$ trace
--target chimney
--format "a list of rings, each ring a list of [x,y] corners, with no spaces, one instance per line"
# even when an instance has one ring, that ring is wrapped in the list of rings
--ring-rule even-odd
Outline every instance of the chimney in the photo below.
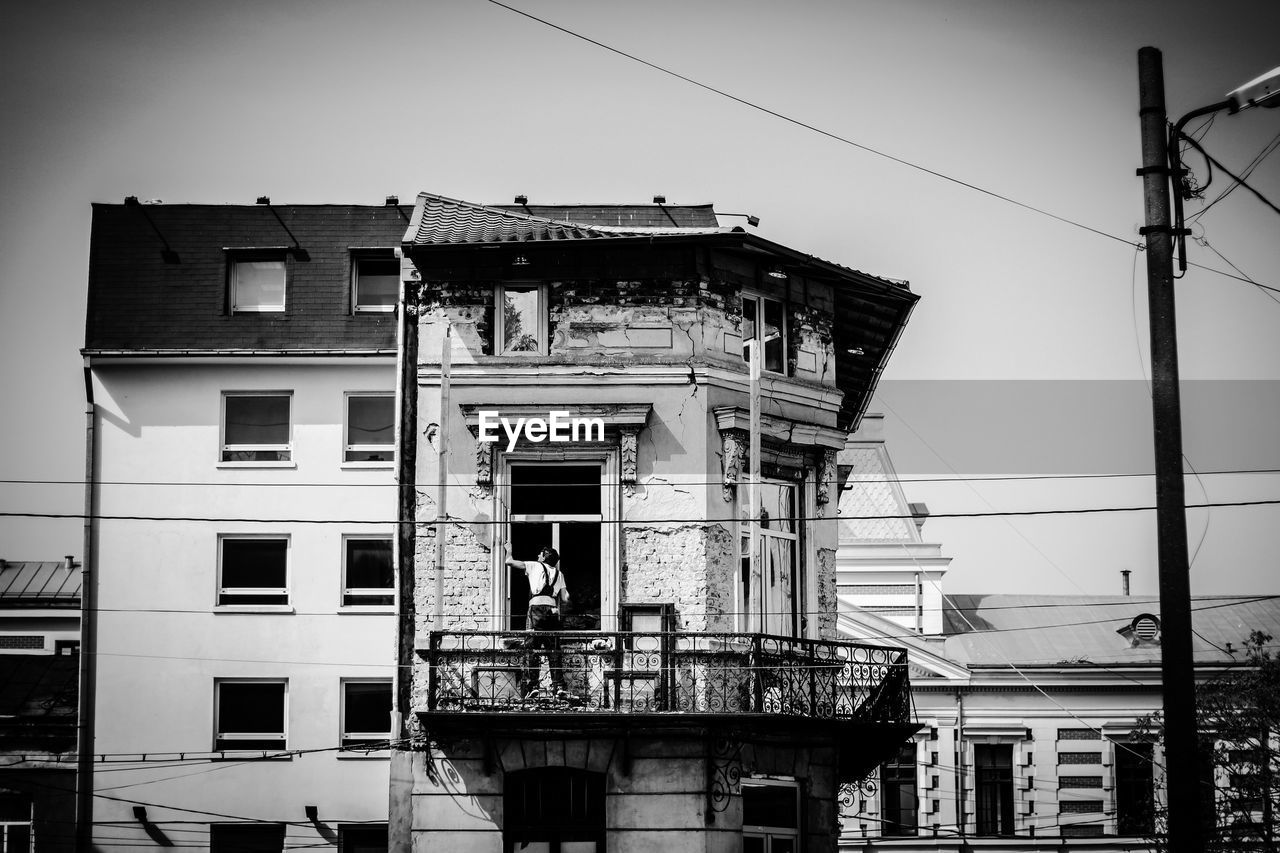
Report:
[[[1123,596],[1130,596],[1130,578],[1131,570],[1125,569],[1121,571]]]
[[[75,567],[75,563],[73,555],[66,555],[64,558],[64,567],[68,572],[72,571]]]

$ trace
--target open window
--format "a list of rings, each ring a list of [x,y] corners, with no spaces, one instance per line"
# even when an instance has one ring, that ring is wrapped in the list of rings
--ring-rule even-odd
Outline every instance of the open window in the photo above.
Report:
[[[291,395],[287,392],[236,392],[223,394],[221,461],[225,463],[278,463],[291,461],[291,423],[290,419]]]
[[[606,559],[602,523],[604,519],[604,490],[601,463],[565,461],[561,462],[513,462],[509,468],[509,510],[511,555],[518,560],[535,560],[541,548],[549,545],[559,553],[561,568],[570,597],[572,615],[563,620],[566,629],[592,630],[601,627],[602,581]],[[504,578],[506,594],[505,608],[509,630],[522,630],[525,626],[530,591],[527,579],[520,569],[506,569]]]
[[[387,607],[394,605],[394,576],[392,542],[390,537],[352,536],[344,537],[342,607]]]
[[[387,749],[391,734],[392,684],[389,679],[347,679],[342,682],[341,743],[342,748],[374,748]]]
[[[801,564],[803,482],[764,479],[759,487],[760,513],[760,537],[757,546],[758,564],[752,570],[748,497],[746,488],[739,488],[738,495],[742,510],[740,528],[740,599],[747,613],[746,631],[789,636],[801,636],[804,628],[804,581]]]
[[[742,297],[743,322],[742,335],[744,343],[758,340],[762,332],[764,342],[760,365],[763,371],[786,375],[787,333],[785,319],[785,304],[780,300],[755,294],[744,293]],[[750,346],[743,346],[743,361],[750,360]]]
[[[392,250],[377,251],[366,250],[352,254],[352,303],[354,312],[359,313],[393,312],[399,302],[400,262]]]
[[[395,397],[391,393],[348,393],[346,399],[343,463],[374,463],[384,465],[394,460]]]

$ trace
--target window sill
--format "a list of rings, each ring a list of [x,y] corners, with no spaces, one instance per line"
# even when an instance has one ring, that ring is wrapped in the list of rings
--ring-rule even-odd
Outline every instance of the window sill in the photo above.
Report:
[[[338,615],[394,615],[396,611],[394,605],[348,605],[346,606],[340,606],[337,611]]]
[[[291,605],[243,605],[226,604],[213,606],[213,612],[220,613],[265,614],[294,614],[296,609]]]
[[[340,463],[340,468],[345,469],[384,470],[393,470],[395,466],[394,460],[387,460],[385,461],[347,462]]]
[[[210,759],[212,762],[229,761],[241,762],[252,761],[293,761],[293,753],[276,754],[283,751],[287,748],[281,747],[279,751],[273,750],[222,750]]]
[[[221,469],[234,469],[253,468],[257,469],[266,468],[289,469],[296,469],[297,465],[292,461],[255,461],[233,462],[224,461],[216,463],[216,468]]]

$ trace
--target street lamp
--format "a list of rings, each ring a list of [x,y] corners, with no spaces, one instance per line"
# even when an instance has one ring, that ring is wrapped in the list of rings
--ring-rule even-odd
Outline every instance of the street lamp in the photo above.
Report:
[[[1180,182],[1181,165],[1177,151],[1182,129],[1191,119],[1226,109],[1234,112],[1251,106],[1280,104],[1276,92],[1279,68],[1231,92],[1224,101],[1190,112],[1170,129],[1166,115],[1161,54],[1157,48],[1145,47],[1139,51],[1140,114],[1143,167],[1137,171],[1144,181],[1145,225],[1139,232],[1146,237],[1151,350],[1161,631],[1161,654],[1168,805],[1167,837],[1170,853],[1200,853],[1204,850],[1195,697],[1185,499],[1182,468],[1182,446],[1172,244],[1183,236],[1180,187],[1174,191],[1178,227],[1170,225],[1169,180]]]

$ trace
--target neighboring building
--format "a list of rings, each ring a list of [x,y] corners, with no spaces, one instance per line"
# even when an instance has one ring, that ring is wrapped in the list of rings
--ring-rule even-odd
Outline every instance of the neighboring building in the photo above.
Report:
[[[43,853],[71,849],[75,818],[75,800],[81,566],[69,556],[60,562],[0,560],[0,849],[6,853]]]
[[[1160,747],[1132,737],[1139,721],[1162,708],[1158,600],[1148,596],[942,595],[941,576],[947,562],[937,546],[923,544],[917,523],[922,508],[909,506],[885,449],[877,417],[868,415],[841,458],[854,468],[840,502],[842,517],[865,516],[842,525],[839,559],[842,637],[851,641],[900,643],[909,650],[913,705],[922,728],[902,751],[872,774],[842,804],[844,851],[1087,851],[1113,853],[1151,849],[1152,806],[1162,794],[1164,757]],[[1273,597],[1211,597],[1193,600],[1194,652],[1199,676],[1206,679],[1243,664],[1245,642],[1254,629],[1280,637],[1280,600]]]
[[[89,562],[96,627],[91,633],[94,693],[92,809],[94,845],[101,851],[166,844],[223,851],[337,844],[344,850],[384,849],[395,630],[392,555],[395,509],[393,429],[400,243],[408,216],[398,205],[208,205],[144,204],[94,204],[85,357],[92,411],[93,546]]]
[[[393,754],[391,840],[396,850],[653,851],[835,851],[839,786],[874,769],[916,728],[906,704],[906,658],[899,646],[836,641],[836,454],[859,419],[916,298],[903,285],[813,258],[735,228],[720,228],[711,206],[482,206],[421,194],[404,241],[408,312],[418,318],[406,342],[402,467],[404,524],[400,544],[402,749]],[[534,657],[544,689],[527,696],[520,689],[528,583],[503,558],[533,559],[546,543],[558,548],[574,605],[573,633],[556,636],[568,690],[551,694],[556,655]],[[751,569],[747,493],[751,391],[743,343],[762,340],[760,560]],[[510,425],[537,419],[518,439],[498,424]],[[574,434],[572,418],[591,424]]]

